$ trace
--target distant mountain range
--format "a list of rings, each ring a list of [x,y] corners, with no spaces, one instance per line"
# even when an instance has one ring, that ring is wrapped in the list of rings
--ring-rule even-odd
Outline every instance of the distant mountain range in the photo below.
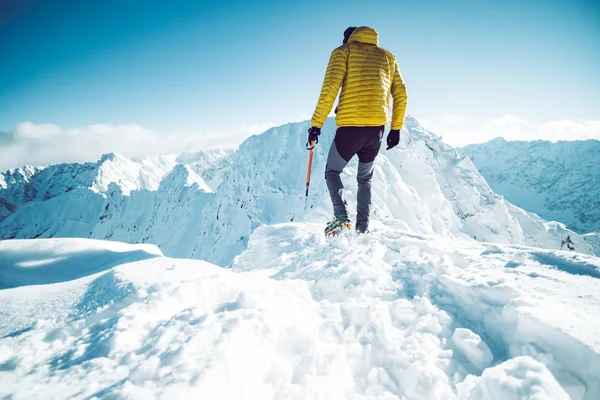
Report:
[[[309,122],[287,124],[248,139],[235,151],[211,151],[138,160],[132,160],[117,154],[106,154],[98,162],[61,164],[44,167],[23,167],[0,174],[0,239],[23,238],[80,237],[157,245],[167,256],[203,259],[226,267],[246,248],[250,235],[260,225],[304,221],[323,223],[331,217],[331,207],[323,177],[326,155],[335,131],[335,121],[328,120],[322,131],[321,141],[315,150],[312,182],[308,201],[303,197],[307,155],[304,145]],[[383,151],[378,159],[373,185],[373,217],[380,220],[396,219],[399,229],[423,235],[434,235],[504,244],[519,244],[552,249],[571,249],[591,255],[592,249],[581,236],[556,222],[549,222],[512,204],[492,190],[470,159],[462,157],[437,136],[421,127],[414,118],[407,117],[401,143],[394,151]],[[563,185],[563,195],[582,218],[572,220],[594,226],[592,197],[581,197]],[[354,160],[343,176],[350,210],[355,210],[356,164]],[[585,183],[574,170],[570,182]],[[584,186],[590,191],[599,191],[597,183]]]
[[[555,143],[547,141],[535,141],[529,142],[519,141],[509,142],[499,138],[486,143],[471,145],[457,150],[461,155],[470,157],[473,162],[494,191],[502,195],[510,202],[529,211],[535,212],[544,219],[563,222],[569,228],[583,234],[600,230],[600,141],[595,140],[577,141],[563,141]]]

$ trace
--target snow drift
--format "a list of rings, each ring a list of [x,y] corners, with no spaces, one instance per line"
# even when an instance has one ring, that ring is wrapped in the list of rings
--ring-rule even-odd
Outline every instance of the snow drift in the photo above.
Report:
[[[597,399],[600,395],[600,305],[597,287],[600,276],[600,263],[597,258],[565,251],[535,249],[516,245],[485,245],[472,240],[414,233],[403,229],[404,221],[375,222],[373,234],[360,236],[351,233],[329,240],[322,237],[322,224],[292,223],[259,227],[251,237],[248,245],[227,270],[202,261],[166,258],[154,247],[79,239],[10,240],[0,242],[0,274],[13,271],[0,292],[0,397],[27,398],[118,398],[323,399]]]

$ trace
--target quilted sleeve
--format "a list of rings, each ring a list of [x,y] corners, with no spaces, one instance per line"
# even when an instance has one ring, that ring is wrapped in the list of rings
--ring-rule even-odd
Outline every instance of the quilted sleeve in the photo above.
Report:
[[[327,68],[324,80],[317,105],[311,121],[312,126],[321,128],[330,112],[344,79],[346,73],[347,59],[347,52],[341,47],[334,50],[331,55]]]
[[[402,129],[407,105],[407,91],[397,63],[395,60],[395,69],[392,82],[391,91],[393,99],[393,105],[391,125],[391,130]]]

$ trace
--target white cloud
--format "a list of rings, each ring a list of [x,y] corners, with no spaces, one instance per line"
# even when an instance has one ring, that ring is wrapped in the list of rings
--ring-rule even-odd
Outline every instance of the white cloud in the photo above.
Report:
[[[537,128],[538,132],[547,140],[553,141],[564,140],[579,140],[596,139],[600,140],[600,120],[562,120],[558,121],[554,121],[539,125]]]
[[[529,121],[514,115],[506,115],[502,117],[490,120],[490,121],[478,130],[482,133],[489,135],[494,135],[517,134],[521,132],[526,129],[530,125]]]
[[[233,133],[237,135],[242,135],[249,136],[255,134],[264,132],[269,129],[278,125],[282,125],[272,122],[268,122],[266,123],[256,124],[252,124],[244,125],[234,130],[233,129]]]
[[[462,123],[467,119],[463,116],[450,113],[446,113],[441,115],[440,120],[445,123],[451,124],[455,124]]]
[[[57,136],[60,134],[61,130],[59,126],[54,124],[34,124],[29,122],[25,122],[18,125],[14,132],[14,134],[17,140],[47,140]]]
[[[19,124],[12,133],[0,132],[0,171],[29,164],[36,165],[45,165],[64,162],[81,162],[98,160],[103,153],[117,152],[129,157],[139,157],[182,153],[214,148],[235,148],[250,135],[260,133],[278,124],[274,123],[254,124],[242,126],[227,133],[219,132],[198,132],[187,130],[164,132],[147,129],[139,125],[120,125],[100,124],[90,125],[84,128],[66,129],[54,124],[37,124],[25,122]],[[472,143],[481,143],[497,137],[503,137],[507,140],[533,140],[542,139],[550,141],[600,139],[600,120],[560,120],[534,125],[522,118],[514,115],[507,115],[491,120],[479,127],[469,126],[466,118],[452,114],[444,114],[436,120],[420,121],[452,146],[461,146]],[[306,116],[299,116],[298,120],[302,120]]]
[[[527,120],[515,115],[506,115],[499,118],[493,119],[478,127],[455,123],[441,123],[430,125],[433,131],[443,137],[445,141],[454,146],[463,146],[468,144],[485,142],[498,137],[502,137],[507,140],[531,141],[536,140],[546,140],[554,142],[562,140],[578,140],[595,139],[600,140],[600,120],[558,120],[536,125]]]
[[[12,133],[4,133],[0,142],[0,171],[29,164],[36,165],[45,165],[66,162],[80,162],[97,160],[105,153],[116,152],[128,157],[140,157],[171,154],[215,148],[235,148],[250,135],[261,133],[275,124],[263,124],[249,125],[236,129],[229,133],[217,132],[197,132],[186,130],[171,132],[161,132],[145,128],[139,125],[120,125],[100,124],[90,125],[84,128],[65,129],[53,124],[37,124],[26,122],[18,125]]]

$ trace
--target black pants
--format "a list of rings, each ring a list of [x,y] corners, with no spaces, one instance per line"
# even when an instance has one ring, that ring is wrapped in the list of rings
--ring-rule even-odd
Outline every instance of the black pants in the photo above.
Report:
[[[348,215],[346,204],[342,197],[343,184],[339,175],[354,155],[358,155],[359,162],[357,178],[358,185],[357,202],[357,214],[356,225],[357,229],[366,230],[368,227],[371,204],[371,184],[374,168],[374,162],[380,148],[384,130],[384,125],[375,127],[340,127],[337,131],[329,152],[325,173],[326,181],[333,205],[335,216]]]

